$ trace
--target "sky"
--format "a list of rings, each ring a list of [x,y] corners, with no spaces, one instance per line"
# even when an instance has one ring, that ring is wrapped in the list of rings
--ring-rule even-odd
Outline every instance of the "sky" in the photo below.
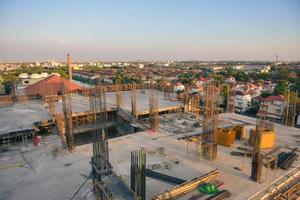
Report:
[[[66,56],[69,52],[75,61],[131,61],[136,60],[155,61],[178,60],[262,60],[273,61],[278,54],[280,60],[290,61],[295,60],[300,60],[300,0],[294,0],[108,0],[0,0],[0,61],[21,61],[66,60]]]

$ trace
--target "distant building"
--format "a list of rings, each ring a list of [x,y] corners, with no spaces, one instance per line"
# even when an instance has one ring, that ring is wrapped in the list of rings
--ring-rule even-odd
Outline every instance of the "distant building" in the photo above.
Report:
[[[196,85],[199,86],[203,85],[203,84],[208,80],[203,77],[199,77],[196,81]]]
[[[185,88],[183,84],[179,83],[178,82],[175,86],[174,84],[174,91],[176,92],[180,92],[184,91]]]
[[[238,113],[242,113],[247,111],[251,106],[252,99],[260,96],[262,88],[260,86],[250,83],[245,85],[244,84],[240,85],[238,85],[234,88],[235,94],[234,98],[235,104],[235,111]]]
[[[244,67],[244,71],[249,72],[257,71],[263,73],[268,73],[271,68],[270,66],[263,64],[258,64],[256,65],[245,65]]]
[[[236,70],[240,70],[244,69],[245,65],[235,65],[237,66],[232,66],[232,68]]]
[[[30,75],[29,75],[26,73],[20,73],[22,74],[18,74],[20,75],[18,76],[21,81],[21,85],[24,86],[32,85],[33,84],[47,77],[48,75],[49,74],[45,73],[40,74],[34,73]]]
[[[285,97],[281,95],[276,95],[278,96],[270,96],[266,98],[265,98],[261,101],[260,108],[258,115],[264,114],[265,115],[269,118],[276,120],[282,120],[283,118],[285,109],[287,104],[285,100]]]
[[[64,79],[59,76],[52,74],[46,78],[35,83],[25,88],[26,94],[31,95],[56,95],[60,93],[61,93],[62,83],[63,81],[66,85],[67,89],[71,92],[75,92],[83,90],[83,87],[82,87],[77,84],[72,82],[67,79]]]
[[[145,65],[143,64],[139,64],[139,68],[141,69],[144,68]]]
[[[235,78],[232,76],[227,78],[226,78],[225,82],[228,83],[230,83],[235,84],[236,82]]]
[[[214,72],[216,72],[224,70],[226,68],[223,66],[210,66],[209,68]]]
[[[250,108],[251,104],[251,99],[252,99],[250,94],[247,92],[236,91],[235,94],[234,98],[234,102],[235,112],[240,113],[246,112],[246,110]]]

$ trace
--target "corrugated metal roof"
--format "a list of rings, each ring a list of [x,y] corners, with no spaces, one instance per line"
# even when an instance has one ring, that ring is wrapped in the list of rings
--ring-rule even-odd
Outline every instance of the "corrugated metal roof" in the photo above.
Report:
[[[61,89],[61,81],[63,81],[70,92],[74,92],[76,91],[83,90],[84,88],[75,83],[72,82],[66,79],[64,79],[56,75],[51,75],[46,78],[35,83],[29,86],[25,89],[27,94],[30,95],[57,95]]]

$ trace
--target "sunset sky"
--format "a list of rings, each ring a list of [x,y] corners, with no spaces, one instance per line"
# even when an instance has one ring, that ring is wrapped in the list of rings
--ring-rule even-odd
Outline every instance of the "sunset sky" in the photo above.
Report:
[[[66,55],[69,51],[73,58],[78,61],[95,60],[196,60],[275,60],[275,55],[279,54],[279,60],[300,60],[300,0],[294,0],[169,0],[113,0],[109,1],[93,0],[0,0],[0,61],[32,61],[53,59],[58,60],[65,60]]]

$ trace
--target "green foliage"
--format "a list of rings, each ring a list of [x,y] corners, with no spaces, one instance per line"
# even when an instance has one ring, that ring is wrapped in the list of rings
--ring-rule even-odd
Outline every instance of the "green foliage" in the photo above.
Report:
[[[10,74],[4,74],[3,77],[3,82],[4,84],[9,83],[15,83],[18,79],[18,77],[14,74],[8,73]]]
[[[228,101],[228,96],[229,86],[230,85],[227,84],[223,85],[221,92],[221,96],[223,97],[222,106],[224,108],[226,108]]]
[[[279,80],[277,83],[276,87],[274,89],[274,95],[282,95],[287,96],[288,88],[288,82],[285,80]]]
[[[10,82],[6,82],[4,86],[4,91],[6,95],[9,95],[11,93],[12,87],[12,83]]]
[[[237,71],[237,72],[234,76],[237,81],[244,81],[245,82],[249,80],[249,77],[245,72],[241,71]]]
[[[266,98],[272,95],[272,93],[267,92],[263,92],[261,95],[261,97]]]

